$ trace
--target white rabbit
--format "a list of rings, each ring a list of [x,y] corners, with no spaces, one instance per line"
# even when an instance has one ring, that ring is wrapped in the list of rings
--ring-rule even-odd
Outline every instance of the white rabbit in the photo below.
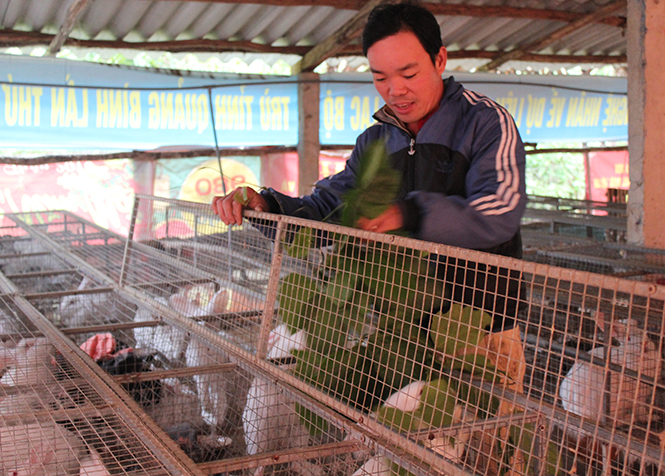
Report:
[[[576,414],[602,423],[606,423],[606,416],[603,411],[604,407],[606,372],[604,367],[589,362],[581,361],[574,364],[561,384],[559,392],[564,409]],[[610,362],[637,372],[641,375],[655,379],[659,376],[661,368],[661,356],[655,345],[647,336],[645,332],[629,321],[624,320],[612,323],[612,334],[619,342],[619,346],[607,348]],[[636,421],[645,421],[649,415],[647,402],[651,393],[651,386],[645,383],[638,382],[635,378],[611,371],[610,407],[608,416],[615,422],[630,422],[632,414]],[[604,356],[605,346],[599,346],[590,351],[588,355],[600,358]]]
[[[406,413],[411,413],[421,409],[423,404],[422,397],[423,391],[429,382],[425,381],[415,381],[390,395],[381,406],[388,408],[394,408]],[[453,438],[445,436],[424,440],[423,444],[439,454],[455,462],[460,462],[471,436],[471,431],[461,431],[457,436]],[[451,424],[454,425],[468,420],[468,414],[462,405],[456,404],[454,407]]]
[[[227,374],[217,373],[212,374],[208,373],[203,375],[195,375],[194,379],[196,383],[198,397],[201,407],[201,413],[205,422],[215,428],[225,422],[229,406],[229,394],[232,388]],[[192,336],[186,355],[186,363],[188,367],[198,367],[228,363],[229,359],[204,341]]]
[[[229,406],[229,394],[231,386],[227,375],[216,373],[214,374],[195,375],[194,379],[196,383],[203,419],[214,429],[225,422]],[[180,294],[171,296],[170,301],[173,307],[188,317],[198,317],[213,314],[220,312],[222,306],[226,306],[228,298],[227,290],[223,289],[216,293],[204,307],[200,307],[198,302]],[[215,348],[198,338],[192,336],[185,355],[187,367],[196,367],[228,363],[229,359]]]
[[[248,455],[253,455],[264,452],[307,446],[309,441],[309,432],[302,424],[295,408],[295,403],[289,396],[285,395],[280,387],[262,378],[257,377],[253,380],[247,396],[247,403],[243,412],[243,424]],[[306,348],[306,334],[303,330],[291,335],[286,325],[280,325],[270,333],[269,340],[268,358],[277,359],[289,356],[291,351]],[[304,460],[290,462],[290,469],[304,476],[319,475],[322,471],[321,467]],[[253,476],[260,476],[264,473],[265,467],[258,467]]]
[[[126,322],[131,314],[136,309],[136,305],[114,292],[99,292],[90,294],[75,294],[62,297],[59,304],[60,327],[68,329],[103,324],[112,324]],[[89,277],[85,276],[77,287],[78,291],[93,289],[97,284]],[[76,337],[78,344],[83,343],[78,339],[84,339],[86,335],[80,334]]]
[[[186,331],[177,327],[168,324],[149,327],[134,328],[134,335],[137,349],[143,349],[156,351],[172,365],[184,358],[188,343],[187,335]],[[138,323],[147,321],[158,320],[159,318],[146,308],[139,307],[136,312],[134,318],[134,322]],[[173,297],[168,302],[165,298],[159,297],[154,299],[163,305],[169,306],[169,302]]]
[[[13,351],[13,360],[12,364],[8,366],[6,373],[0,378],[0,384],[12,386],[27,385],[49,385],[55,381],[55,377],[56,365],[54,360],[56,355],[55,347],[44,338],[31,338],[29,339],[22,339]]]
[[[649,401],[653,390],[651,385],[641,382],[634,378],[615,371],[610,372],[609,412],[605,414],[606,371],[604,367],[584,361],[574,363],[560,386],[559,393],[564,409],[570,412],[603,424],[609,422],[613,424],[630,423],[632,418],[640,422],[647,421],[649,414]],[[654,343],[648,337],[645,332],[629,320],[613,322],[611,335],[619,341],[619,345],[607,347],[610,362],[634,371],[643,376],[657,379],[661,371],[661,356]],[[590,450],[582,449],[587,445],[582,441],[574,443],[578,451],[591,451],[592,457],[602,461],[604,471],[610,471],[610,456],[618,453],[606,444],[599,443],[599,448],[594,444]],[[603,345],[589,351],[590,356],[602,358],[606,351]],[[633,460],[629,454],[628,459]]]
[[[396,392],[395,392],[388,397],[383,404],[384,407],[397,409],[404,412],[412,412],[417,410],[422,405],[421,398],[424,389],[428,382],[424,381],[414,381]]]
[[[24,425],[6,426],[0,427],[0,473],[4,475],[23,476],[51,476],[76,474],[79,470],[79,462],[86,451],[86,447],[80,438],[63,427],[52,422],[44,422]]]
[[[59,310],[62,325],[67,328],[81,327],[88,323],[88,315],[91,315],[93,311],[93,295],[82,295],[78,294],[65,296],[61,298]],[[87,276],[85,276],[77,288],[78,292],[92,287],[93,281]]]
[[[309,441],[309,432],[301,423],[300,419],[295,409],[295,403],[290,397],[286,396],[278,386],[260,378],[254,378],[247,397],[247,403],[243,412],[243,424],[248,455],[254,455],[260,453],[291,448],[306,447]],[[291,469],[305,476],[321,474],[320,468],[303,460],[290,462]],[[264,467],[260,467],[255,471],[254,476],[261,476],[264,472]]]
[[[79,471],[79,476],[111,476],[110,472],[107,469],[103,463],[99,454],[95,450],[91,448],[90,453],[81,460]]]
[[[218,447],[232,444],[232,439],[219,435],[219,431],[236,417],[243,406],[248,392],[247,377],[238,375],[238,371],[228,372],[207,373],[194,376],[201,412],[200,416],[211,428],[211,434],[206,437],[206,445]],[[206,305],[200,306],[198,294],[196,299],[189,299],[184,293],[171,296],[170,302],[173,307],[188,317],[193,318],[229,312],[229,296],[231,291],[227,289],[221,289],[212,296]],[[195,336],[191,336],[185,357],[187,367],[201,367],[232,362],[230,358],[213,346]],[[221,331],[217,333],[232,340],[226,333]],[[201,321],[199,325],[207,325]]]
[[[291,351],[296,350],[302,350],[307,348],[307,335],[306,331],[302,329],[292,334],[286,324],[281,324],[274,329],[269,333],[268,344],[268,353],[267,358],[270,360],[277,360],[287,358],[292,356]]]
[[[168,325],[151,327],[136,328],[134,332],[136,347],[157,350],[171,362],[177,362],[186,357],[186,352],[188,345],[187,332],[173,326]],[[248,305],[246,300],[239,301],[235,304],[229,301],[230,289],[222,289],[214,294],[205,306],[200,306],[198,299],[189,299],[185,293],[179,293],[171,295],[168,300],[160,297],[156,298],[158,302],[175,310],[188,317],[193,318],[239,310],[245,310]],[[134,322],[142,322],[159,319],[146,309],[139,307],[134,318]],[[196,351],[192,354],[197,355]]]

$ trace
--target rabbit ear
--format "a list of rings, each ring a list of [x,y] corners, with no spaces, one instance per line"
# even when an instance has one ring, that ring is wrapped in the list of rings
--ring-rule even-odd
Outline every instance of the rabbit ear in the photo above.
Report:
[[[20,340],[17,346],[17,348],[19,348],[25,351],[29,350],[31,348],[37,344],[37,339],[39,338],[31,337],[27,337],[29,338],[24,338]]]
[[[653,344],[647,336],[645,336],[642,345],[642,355],[646,355],[650,352],[652,351],[655,346],[651,345]]]
[[[77,289],[80,290],[82,290],[87,289],[91,287],[92,281],[88,276],[84,276],[82,280]]]
[[[215,293],[211,299],[212,309],[211,313],[216,314],[226,312],[228,309],[228,305],[231,291],[227,288],[224,288]]]
[[[612,330],[611,332],[611,336],[618,339],[620,342],[624,342],[628,334],[628,323],[624,320],[615,321],[611,322],[611,326]]]
[[[603,331],[604,333],[605,323],[605,316],[604,312],[600,311],[596,311],[598,312],[595,312],[595,322],[598,329],[600,329],[601,335]]]
[[[181,313],[186,314],[190,312],[193,305],[184,294],[174,294],[169,297],[169,302],[170,306]]]

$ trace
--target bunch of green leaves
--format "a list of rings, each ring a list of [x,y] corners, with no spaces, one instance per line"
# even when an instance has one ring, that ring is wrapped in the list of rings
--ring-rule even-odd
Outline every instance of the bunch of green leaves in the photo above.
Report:
[[[492,323],[491,315],[480,309],[476,309],[453,302],[447,311],[434,314],[431,321],[430,330],[430,336],[439,355],[443,357],[442,367],[447,370],[455,370],[465,372],[483,380],[499,382],[503,373],[496,368],[487,357],[486,349],[480,345],[488,333],[485,329]]]
[[[382,407],[377,410],[376,414],[379,421],[400,432],[407,432],[445,428],[455,423],[454,418],[456,407],[461,405],[474,414],[474,418],[485,419],[496,415],[499,408],[500,400],[487,392],[462,381],[445,378],[440,378],[429,382],[423,389],[420,399],[420,403],[414,411],[406,412],[394,407]]]
[[[308,334],[307,350],[295,351],[296,363],[293,372],[302,380],[362,411],[375,411],[390,394],[416,380],[451,380],[443,371],[473,372],[475,378],[496,381],[496,372],[482,353],[473,351],[487,333],[483,329],[490,324],[491,318],[487,313],[457,304],[449,305],[449,289],[443,281],[434,276],[429,253],[393,245],[367,241],[343,234],[331,236],[335,246],[312,274],[292,273],[282,279],[278,293],[280,318],[293,333],[303,328]],[[302,227],[295,235],[288,237],[287,250],[294,256],[304,258],[316,241],[316,231]],[[315,433],[325,428],[325,422],[315,418],[304,409],[299,409],[302,420]],[[436,360],[441,354],[447,358]]]
[[[377,217],[386,210],[397,198],[401,182],[401,174],[391,167],[384,140],[380,139],[367,145],[360,158],[354,187],[342,196],[343,207],[341,221],[341,225],[353,227],[360,217],[372,219]]]
[[[414,380],[423,378],[426,369],[431,368],[435,353],[426,328],[430,313],[443,307],[445,288],[443,282],[430,276],[428,254],[392,245],[378,247],[354,238],[337,241],[335,248],[317,274],[309,276],[293,272],[282,280],[278,294],[281,320],[293,331],[305,329],[308,335],[308,350],[297,353],[298,361],[295,372],[303,379],[352,405],[368,411],[377,405],[393,391]],[[367,329],[370,322],[377,329],[368,334]]]
[[[559,446],[553,440],[549,435],[544,433],[541,424],[531,422],[516,426],[509,426],[509,438],[506,447],[506,451],[509,457],[503,459],[508,459],[508,463],[515,473],[520,473],[531,474],[535,469],[536,463],[540,466],[538,473],[541,474],[554,475],[563,473],[562,469],[566,466],[563,463],[563,452]],[[518,453],[518,450],[521,454],[524,468],[519,468],[515,467],[515,458],[509,458]],[[544,457],[537,459],[531,456],[536,455],[542,452]],[[528,466],[534,466],[530,471]]]

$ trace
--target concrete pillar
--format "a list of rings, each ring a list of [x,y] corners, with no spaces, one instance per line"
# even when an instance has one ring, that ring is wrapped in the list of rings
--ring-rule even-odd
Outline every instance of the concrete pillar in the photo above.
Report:
[[[628,78],[630,185],[628,208],[628,242],[665,250],[665,194],[662,189],[665,182],[665,90],[662,86],[662,75],[665,70],[665,57],[662,52],[665,46],[665,0],[631,0],[627,2],[628,10],[627,40],[628,44]]]
[[[305,72],[298,75],[299,82],[298,89],[298,112],[299,116],[298,153],[299,163],[298,192],[300,196],[311,193],[313,186],[318,179],[319,171],[319,154],[320,150],[319,133],[319,98],[320,88],[319,75],[311,72]]]

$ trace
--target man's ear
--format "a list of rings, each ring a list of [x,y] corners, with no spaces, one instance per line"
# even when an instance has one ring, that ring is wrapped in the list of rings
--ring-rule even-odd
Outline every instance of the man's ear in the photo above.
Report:
[[[444,71],[447,63],[447,50],[443,45],[437,54],[437,55],[435,59],[435,67],[440,74],[443,74]]]

